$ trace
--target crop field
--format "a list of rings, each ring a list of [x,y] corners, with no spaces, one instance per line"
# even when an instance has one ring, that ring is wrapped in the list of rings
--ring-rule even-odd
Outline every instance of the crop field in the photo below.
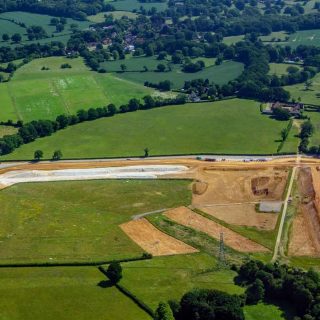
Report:
[[[209,153],[232,154],[258,154],[275,153],[279,143],[281,129],[287,126],[287,122],[280,122],[260,114],[258,103],[248,100],[235,99],[211,103],[189,104],[177,106],[171,106],[150,110],[117,115],[111,118],[106,118],[80,124],[58,132],[53,135],[23,146],[12,153],[0,159],[32,159],[35,149],[43,150],[45,158],[50,158],[54,150],[61,149],[65,158],[87,158],[117,156],[141,156],[145,147],[150,148],[150,155],[177,154],[188,154],[192,153],[203,154]],[[295,137],[297,146],[300,139]]]
[[[60,41],[66,43],[70,36],[71,32],[70,28],[71,24],[76,24],[79,29],[84,29],[89,27],[90,22],[86,21],[80,21],[67,18],[67,24],[65,25],[65,29],[61,32],[57,33],[55,26],[50,25],[50,21],[53,16],[17,11],[19,12],[8,12],[0,14],[0,39],[3,33],[6,33],[12,36],[14,33],[18,33],[22,35],[22,43],[31,43],[35,42],[44,43],[49,42],[55,40]],[[49,38],[38,40],[33,41],[29,41],[26,35],[26,29],[22,27],[11,21],[3,20],[4,19],[13,20],[18,23],[24,23],[28,27],[34,25],[39,25],[43,27],[48,34]],[[1,44],[9,45],[11,42],[3,42],[2,40]]]
[[[120,19],[125,16],[129,18],[133,18],[133,19],[137,17],[137,14],[129,11],[112,11],[108,12],[101,12],[95,15],[89,16],[88,15],[88,20],[95,23],[101,23],[105,21],[105,15],[109,15],[111,14],[114,18],[115,19]]]
[[[128,11],[132,12],[139,11],[142,6],[145,10],[150,10],[152,7],[156,8],[158,12],[163,11],[167,8],[167,3],[165,2],[142,3],[137,0],[119,0],[115,1],[106,1],[109,3],[118,11]]]
[[[233,279],[236,275],[233,271],[227,270],[216,271],[216,258],[203,253],[195,253],[188,255],[182,255],[162,257],[157,257],[151,260],[131,262],[123,264],[123,278],[121,283],[133,293],[151,307],[155,309],[160,301],[164,301],[172,299],[180,299],[184,293],[196,287],[207,288],[211,288],[225,291],[231,294],[239,294],[243,293],[243,288],[235,285]]]
[[[99,286],[100,282],[105,280],[105,276],[94,267],[53,267],[49,268],[21,268],[1,269],[0,288],[0,319],[18,320],[22,319],[29,320],[43,320],[45,314],[45,319],[52,320],[60,319],[63,320],[75,319],[84,320],[98,318],[96,319],[133,320],[150,320],[151,318],[127,297],[121,293],[114,287],[103,288]]]
[[[306,91],[304,83],[297,84],[284,87],[286,90],[290,92],[292,98],[295,98],[296,100],[300,97],[302,102],[304,103],[318,105],[320,106],[320,73],[318,73],[315,77],[311,79],[312,83],[312,86],[307,90]]]
[[[174,88],[179,89],[183,87],[185,81],[202,78],[203,79],[209,79],[210,81],[220,85],[225,83],[238,77],[242,73],[243,69],[243,65],[240,63],[232,61],[227,61],[218,66],[213,66],[207,67],[202,70],[198,72],[192,73],[187,73],[183,72],[177,67],[173,67],[171,71],[163,72],[148,71],[146,72],[123,72],[117,73],[117,76],[121,78],[142,84],[146,81],[153,83],[157,83],[161,81],[168,80],[172,82]],[[154,69],[158,63],[164,63],[155,59],[151,62],[155,65],[153,66],[150,61],[150,69],[147,64],[149,70]],[[137,60],[133,57],[133,63]],[[108,71],[108,66],[106,67],[107,71]],[[140,65],[136,65],[140,68]],[[143,64],[141,66],[143,69]],[[121,62],[125,64],[127,63]]]
[[[75,114],[78,110],[93,107],[104,106],[112,102],[118,106],[123,103],[127,103],[129,99],[133,97],[140,98],[155,91],[140,85],[116,78],[111,75],[101,74],[90,71],[84,64],[82,58],[74,59],[68,59],[64,57],[53,57],[51,58],[36,59],[17,70],[10,82],[0,84],[0,93],[2,100],[0,112],[0,119],[5,121],[9,119],[15,120],[20,119],[26,122],[38,119],[53,119],[60,114]],[[64,63],[70,64],[73,68],[61,69],[60,66]],[[49,70],[40,70],[44,67],[51,69]]]
[[[119,224],[129,221],[133,215],[160,209],[184,205],[191,202],[191,194],[188,189],[189,181],[179,180],[135,180],[93,181],[33,183],[20,184],[0,191],[1,214],[0,241],[0,263],[41,262],[103,261],[140,256],[143,250],[127,237],[124,232],[120,229]]]

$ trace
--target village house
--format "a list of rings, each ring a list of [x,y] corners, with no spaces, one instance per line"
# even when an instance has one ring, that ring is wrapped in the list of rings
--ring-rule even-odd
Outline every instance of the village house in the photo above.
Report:
[[[297,118],[301,116],[304,109],[304,105],[301,103],[292,103],[286,102],[288,103],[276,102],[269,102],[271,103],[267,103],[267,105],[265,109],[264,109],[262,113],[272,115],[274,111],[276,108],[280,108],[288,110],[292,116],[297,117]]]

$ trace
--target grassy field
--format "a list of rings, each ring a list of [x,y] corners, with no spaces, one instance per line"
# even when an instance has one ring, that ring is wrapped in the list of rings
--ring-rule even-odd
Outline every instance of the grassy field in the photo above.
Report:
[[[277,320],[286,319],[283,310],[282,310],[278,307],[274,305],[268,304],[260,303],[256,305],[248,305],[244,307],[244,311],[245,317],[246,320],[256,320],[261,319],[262,314],[263,316],[263,320]]]
[[[0,125],[0,137],[2,137],[6,135],[8,135],[15,134],[17,131],[17,129],[11,126]]]
[[[120,19],[125,16],[133,19],[137,17],[137,14],[129,11],[114,11],[110,12],[101,12],[95,15],[89,16],[88,15],[88,20],[95,23],[101,23],[105,21],[105,15],[109,15],[111,14],[114,18],[115,19]]]
[[[320,30],[316,29],[312,30],[308,30],[296,31],[298,32],[292,34],[288,34],[284,32],[274,32],[267,36],[261,36],[260,39],[264,42],[272,42],[273,44],[288,45],[293,46],[291,47],[296,47],[300,45],[319,46],[320,44]]]
[[[190,181],[162,180],[137,180],[131,181],[120,180],[110,181],[103,180],[99,181],[88,181],[21,184],[0,191],[1,216],[0,237],[0,263],[33,262],[39,262],[90,261],[120,259],[139,256],[143,251],[122,232],[118,225],[130,220],[132,215],[170,207],[189,204],[191,200],[191,194],[188,188]]]
[[[167,3],[165,2],[142,3],[137,0],[120,0],[116,1],[105,1],[111,4],[115,9],[115,10],[122,11],[128,11],[132,12],[139,11],[142,6],[147,11],[154,7],[155,8],[156,8],[158,12],[163,11],[168,8],[167,7]]]
[[[218,271],[215,269],[216,265],[216,261],[213,257],[203,253],[195,253],[197,254],[160,257],[149,260],[133,262],[123,264],[123,278],[120,282],[133,293],[151,307],[155,309],[160,301],[166,301],[172,299],[180,300],[183,294],[194,288],[206,288],[217,289],[234,294],[241,294],[244,290],[234,284],[233,279],[237,273],[229,270],[224,270]]]
[[[50,21],[53,16],[24,12],[16,11],[18,12],[8,12],[0,14],[0,39],[4,33],[11,35],[15,33],[18,33],[22,35],[22,43],[32,43],[37,42],[44,43],[49,42],[55,40],[60,41],[66,43],[70,36],[71,32],[70,28],[71,24],[76,24],[79,29],[84,29],[89,27],[90,22],[86,21],[82,21],[74,20],[70,18],[67,19],[67,24],[65,25],[65,29],[61,32],[57,33],[55,26],[50,25]],[[26,34],[27,34],[26,29],[10,21],[4,20],[3,19],[13,20],[18,23],[24,23],[28,27],[34,25],[38,25],[43,27],[48,34],[49,38],[33,41],[29,41]],[[5,42],[1,41],[0,44],[10,45],[12,42]]]
[[[306,115],[310,117],[311,121],[314,126],[314,132],[310,139],[310,146],[320,146],[320,113],[318,112],[307,112]]]
[[[149,71],[145,72],[137,71],[139,72],[123,72],[117,73],[117,77],[142,84],[146,81],[153,83],[157,83],[161,81],[168,80],[172,82],[174,88],[179,89],[183,87],[185,81],[196,79],[209,79],[210,81],[220,85],[236,78],[243,72],[243,65],[240,63],[232,61],[227,61],[218,66],[212,65],[196,73],[188,73],[182,72],[180,66],[172,66],[172,71],[160,72],[150,71],[155,69],[158,64],[163,62],[159,61],[154,58],[146,64],[144,64],[145,58],[133,58],[128,61],[128,71],[130,71],[131,64],[134,66],[131,68],[139,68],[143,69],[143,65],[146,65]],[[120,68],[112,65],[113,62],[107,62],[105,65],[107,71],[118,68]],[[127,65],[127,61],[119,61],[118,63]]]
[[[289,86],[284,87],[286,90],[290,92],[292,98],[298,99],[300,97],[303,103],[319,105],[320,107],[320,73],[318,73],[312,80],[311,78],[312,84],[312,85],[310,89],[305,91],[305,87],[304,83],[297,84]]]
[[[2,159],[32,159],[35,150],[39,149],[43,150],[45,158],[50,158],[54,150],[61,149],[65,158],[88,158],[114,156],[141,156],[145,147],[150,148],[150,155],[204,153],[238,154],[256,154],[275,153],[279,144],[281,129],[287,126],[287,122],[280,122],[260,114],[258,103],[248,100],[233,99],[212,103],[190,104],[178,106],[171,106],[145,111],[117,115],[111,118],[105,118],[77,125],[58,132],[53,135],[23,146],[11,154],[0,158]],[[297,137],[296,144],[300,141]]]
[[[90,71],[84,64],[82,58],[74,59],[68,59],[64,57],[52,57],[34,60],[17,70],[10,82],[0,84],[0,93],[2,100],[0,112],[0,120],[6,120],[10,119],[14,120],[21,119],[27,122],[36,119],[53,119],[60,114],[74,114],[80,109],[94,107],[104,106],[112,102],[118,106],[133,97],[140,98],[147,94],[151,94],[155,91],[137,84],[118,79],[109,74],[100,74]],[[67,63],[71,65],[71,69],[61,69],[62,63]],[[51,69],[49,70],[40,70],[44,67]]]
[[[275,74],[279,76],[288,74],[287,69],[291,66],[299,68],[297,69],[302,69],[301,66],[297,65],[294,65],[282,63],[269,63],[269,69],[270,67],[269,74],[273,75],[274,74]]]
[[[0,318],[14,320],[43,320],[44,318],[48,320],[68,320],[72,319],[85,320],[92,319],[125,320],[150,320],[150,317],[128,298],[121,293],[114,287],[108,288],[102,288],[98,286],[99,282],[104,281],[106,277],[95,268],[76,267],[58,268],[23,268],[1,269],[0,286]]]
[[[244,35],[239,35],[237,36],[232,36],[224,37],[223,39],[223,43],[224,43],[229,46],[238,42],[242,41],[244,39]]]

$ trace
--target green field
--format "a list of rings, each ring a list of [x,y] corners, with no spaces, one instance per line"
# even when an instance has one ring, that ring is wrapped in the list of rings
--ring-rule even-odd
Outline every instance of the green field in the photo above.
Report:
[[[240,294],[244,291],[241,287],[234,285],[233,277],[237,276],[235,272],[228,270],[216,271],[216,259],[204,253],[198,253],[189,255],[181,255],[162,257],[158,257],[148,260],[132,262],[123,264],[123,278],[121,282],[124,286],[151,307],[155,309],[160,301],[166,301],[172,299],[180,300],[183,294],[194,288],[207,288],[218,289],[233,294]]]
[[[260,303],[256,305],[248,305],[244,307],[244,311],[245,317],[246,320],[256,320],[260,319],[267,320],[277,320],[286,319],[283,310],[282,310],[278,307],[274,305],[268,304]],[[263,319],[262,317],[263,314]]]
[[[56,40],[66,43],[70,36],[71,32],[70,28],[71,24],[76,24],[79,29],[84,29],[89,27],[90,22],[86,21],[80,21],[67,18],[67,24],[65,25],[65,29],[61,32],[57,33],[55,26],[50,25],[50,19],[54,16],[24,12],[16,11],[18,12],[6,12],[0,14],[0,39],[4,33],[11,35],[15,33],[18,33],[22,35],[22,43],[26,44],[35,42],[44,43]],[[13,20],[18,23],[24,23],[27,27],[31,26],[36,25],[42,26],[48,34],[49,38],[38,40],[33,41],[29,41],[26,34],[27,34],[26,29],[10,21],[4,20],[2,19],[8,19]],[[0,44],[5,45],[10,45],[12,42],[5,42],[1,41]]]
[[[292,98],[295,98],[296,100],[300,97],[302,102],[305,103],[310,104],[314,104],[320,106],[320,73],[318,73],[315,77],[311,79],[312,83],[312,85],[310,89],[305,91],[305,87],[304,83],[297,84],[289,86],[284,87],[286,90],[290,92]]]
[[[39,262],[90,261],[120,259],[140,256],[144,251],[128,238],[117,225],[130,220],[133,215],[160,209],[190,204],[191,200],[191,194],[188,188],[190,181],[162,180],[132,180],[128,181],[122,180],[109,181],[102,180],[100,181],[85,181],[24,184],[15,185],[0,192],[1,216],[0,237],[0,263]]]
[[[17,132],[17,128],[15,128],[11,126],[0,125],[0,137],[2,137],[6,135],[16,134],[15,133]]]
[[[179,89],[183,87],[185,81],[189,81],[195,79],[208,79],[217,84],[224,84],[238,77],[243,72],[243,66],[241,63],[232,61],[226,61],[222,64],[217,66],[213,65],[209,66],[198,72],[192,73],[186,73],[181,71],[181,66],[172,66],[172,71],[160,72],[155,72],[156,67],[159,63],[163,63],[163,61],[159,61],[152,57],[151,59],[145,58],[134,58],[123,61],[107,62],[103,64],[107,71],[115,71],[119,70],[120,64],[124,64],[128,67],[128,71],[134,70],[133,72],[121,72],[117,73],[117,77],[142,84],[146,81],[153,83],[159,83],[160,81],[169,80],[172,82],[174,88]],[[145,64],[149,70],[148,72],[135,71],[135,69],[142,70]],[[119,63],[119,67],[115,65]]]
[[[282,63],[269,63],[269,69],[270,67],[269,74],[271,75],[275,74],[279,76],[285,75],[288,74],[287,69],[291,66],[296,67],[301,70],[302,68],[301,66],[297,65],[288,64]]]
[[[41,320],[45,319],[50,320],[66,320],[75,319],[82,320],[95,319],[118,320],[150,320],[150,317],[128,298],[121,293],[114,287],[108,288],[101,288],[98,284],[105,280],[105,276],[95,268],[91,267],[53,267],[49,268],[21,268],[1,269],[0,286],[0,318],[3,320]]]
[[[90,158],[114,156],[141,156],[145,147],[150,148],[150,155],[187,154],[204,154],[208,153],[231,154],[258,154],[275,153],[279,144],[281,129],[287,126],[287,122],[276,121],[260,113],[258,102],[247,100],[234,99],[211,103],[189,104],[177,106],[171,106],[150,110],[117,115],[111,118],[105,118],[80,124],[60,131],[49,137],[39,139],[32,143],[24,145],[11,154],[1,157],[0,159],[32,159],[35,150],[39,149],[43,150],[45,158],[51,158],[54,150],[61,149],[65,158]],[[296,138],[296,146],[300,140]]]
[[[270,42],[274,44],[287,45],[289,45],[295,48],[296,47],[300,45],[319,46],[320,44],[320,30],[316,29],[312,30],[308,30],[296,31],[298,32],[292,34],[288,34],[284,32],[274,32],[267,36],[261,36],[260,39],[264,42]],[[280,41],[277,40],[280,39]]]
[[[105,21],[105,15],[112,15],[114,19],[120,19],[125,16],[133,19],[137,17],[137,14],[129,11],[112,11],[108,12],[101,12],[95,15],[89,16],[88,15],[88,20],[95,23],[101,23]]]
[[[224,43],[229,46],[238,42],[242,41],[244,39],[244,35],[239,35],[237,36],[232,36],[224,37],[223,39],[223,43]]]
[[[156,8],[158,12],[163,11],[168,8],[167,7],[167,3],[165,2],[160,2],[144,3],[140,2],[137,0],[120,0],[116,1],[105,1],[111,4],[117,11],[128,11],[132,12],[139,11],[142,6],[147,11],[154,7],[155,8]]]
[[[104,106],[110,103],[114,103],[118,106],[123,103],[127,103],[129,99],[134,97],[140,98],[155,91],[134,83],[129,82],[116,78],[109,74],[100,74],[90,71],[84,64],[82,58],[74,59],[68,59],[64,57],[52,57],[34,60],[18,69],[10,82],[0,84],[0,95],[2,99],[0,114],[0,119],[5,121],[9,119],[15,120],[21,119],[27,122],[36,119],[55,119],[58,114],[75,114],[78,110]],[[72,69],[60,69],[62,63],[67,63],[71,65]],[[49,70],[41,70],[43,66],[51,69]]]
[[[307,112],[306,115],[310,117],[311,121],[314,126],[314,132],[310,139],[310,146],[320,146],[320,112]]]

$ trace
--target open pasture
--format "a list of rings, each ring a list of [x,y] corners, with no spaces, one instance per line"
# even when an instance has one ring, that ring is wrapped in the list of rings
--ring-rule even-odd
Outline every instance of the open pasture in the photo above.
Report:
[[[260,114],[258,103],[250,100],[233,99],[210,103],[188,104],[176,106],[171,106],[150,110],[117,115],[111,118],[105,118],[79,124],[58,132],[49,137],[43,138],[29,144],[24,145],[11,154],[1,157],[1,159],[32,159],[35,150],[40,149],[44,151],[44,158],[50,158],[54,150],[61,149],[65,158],[87,158],[127,156],[142,156],[144,148],[148,147],[151,155],[186,154],[204,154],[208,153],[227,154],[258,154],[275,153],[279,143],[281,129],[287,127],[287,122],[276,121]],[[296,138],[296,146],[300,140]]]
[[[312,85],[307,91],[304,83],[297,84],[284,87],[285,89],[286,90],[290,92],[292,98],[296,99],[297,101],[300,97],[302,103],[311,104],[317,105],[320,106],[320,73],[318,73],[315,77],[311,79]]]
[[[242,294],[243,288],[235,285],[233,279],[237,273],[229,270],[216,271],[216,258],[203,253],[193,253],[195,254],[160,257],[156,257],[150,260],[131,262],[123,264],[123,278],[120,282],[133,293],[151,307],[155,309],[160,301],[164,301],[172,299],[180,299],[184,293],[194,288],[210,288],[225,291],[231,294]]]
[[[101,23],[105,21],[105,15],[112,15],[114,19],[122,19],[120,18],[125,17],[131,18],[133,19],[137,17],[137,14],[129,11],[111,11],[107,12],[101,12],[95,15],[89,16],[88,15],[88,20],[95,23]]]
[[[6,135],[16,134],[15,133],[17,132],[17,128],[15,128],[11,126],[0,125],[0,138]]]
[[[2,34],[6,33],[12,36],[14,33],[18,33],[22,35],[22,43],[26,44],[35,42],[44,43],[56,40],[66,43],[70,36],[71,32],[70,27],[72,24],[76,24],[79,29],[85,29],[89,27],[90,23],[89,21],[80,21],[69,18],[67,18],[67,22],[64,30],[60,32],[56,32],[55,26],[51,25],[50,21],[53,16],[42,14],[23,12],[18,11],[16,12],[6,12],[0,14],[0,40],[2,35]],[[28,40],[27,35],[26,28],[21,27],[16,23],[24,23],[28,27],[36,25],[43,27],[47,33],[49,37],[45,39],[37,40],[32,41]],[[12,42],[5,42],[1,41],[0,44],[5,45],[10,45]],[[7,20],[15,20],[13,22]]]
[[[153,83],[159,83],[160,81],[169,80],[173,83],[173,88],[178,89],[182,88],[185,81],[202,78],[203,79],[209,79],[209,81],[218,84],[224,84],[231,80],[235,79],[242,73],[243,69],[243,65],[240,63],[232,61],[227,61],[218,66],[213,65],[205,68],[199,72],[191,73],[186,73],[181,71],[180,66],[173,66],[171,71],[161,72],[150,71],[144,72],[139,71],[129,72],[123,72],[117,73],[117,76],[121,78],[142,84],[146,81]],[[151,69],[147,66],[149,70],[154,70],[157,65],[162,62],[154,59],[154,67],[150,64]],[[136,61],[133,57],[133,62]],[[126,64],[125,61],[121,63]],[[143,64],[141,67],[143,68]]]
[[[144,251],[137,245],[120,229],[119,225],[131,220],[132,215],[190,203],[191,195],[188,189],[189,181],[168,180],[117,180],[111,181],[98,180],[92,181],[41,183],[32,183],[20,184],[0,191],[1,216],[0,237],[0,263],[44,262],[107,261],[140,256]]]
[[[0,288],[0,318],[14,320],[43,320],[45,314],[45,319],[52,320],[60,319],[65,320],[75,319],[84,320],[92,319],[135,320],[150,320],[151,318],[133,302],[114,287],[102,288],[98,284],[105,280],[105,276],[94,267],[52,267],[50,268],[11,268],[1,269]]]
[[[133,12],[140,11],[141,7],[148,11],[149,10],[153,8],[153,7],[157,9],[158,12],[164,11],[167,7],[167,3],[166,1],[162,2],[155,2],[147,3],[149,2],[144,3],[140,2],[137,0],[118,0],[116,1],[106,1],[109,3],[118,11],[128,11]]]
[[[288,73],[287,69],[291,66],[298,68],[300,71],[302,68],[302,67],[298,65],[287,64],[285,63],[269,63],[269,69],[270,67],[269,74],[272,75],[274,74],[278,76],[287,75]]]
[[[26,122],[38,119],[55,119],[58,114],[74,114],[81,109],[87,109],[91,107],[98,107],[113,103],[118,106],[123,103],[127,103],[129,99],[134,97],[140,98],[155,91],[153,90],[109,75],[92,72],[85,66],[81,58],[73,59],[68,59],[64,57],[53,57],[34,60],[17,70],[10,82],[0,84],[0,90],[2,101],[0,112],[0,119],[5,121],[9,119],[15,120],[20,119]],[[60,69],[63,63],[71,64],[72,68]],[[43,67],[49,68],[49,70],[42,70]]]
[[[315,46],[319,46],[320,42],[320,30],[316,29],[311,29],[313,30],[304,30],[298,31],[292,34],[290,34],[283,32],[272,32],[270,35],[266,36],[260,36],[260,38],[263,42],[267,42],[277,45],[275,44],[284,45],[288,45],[294,47],[301,45]]]

